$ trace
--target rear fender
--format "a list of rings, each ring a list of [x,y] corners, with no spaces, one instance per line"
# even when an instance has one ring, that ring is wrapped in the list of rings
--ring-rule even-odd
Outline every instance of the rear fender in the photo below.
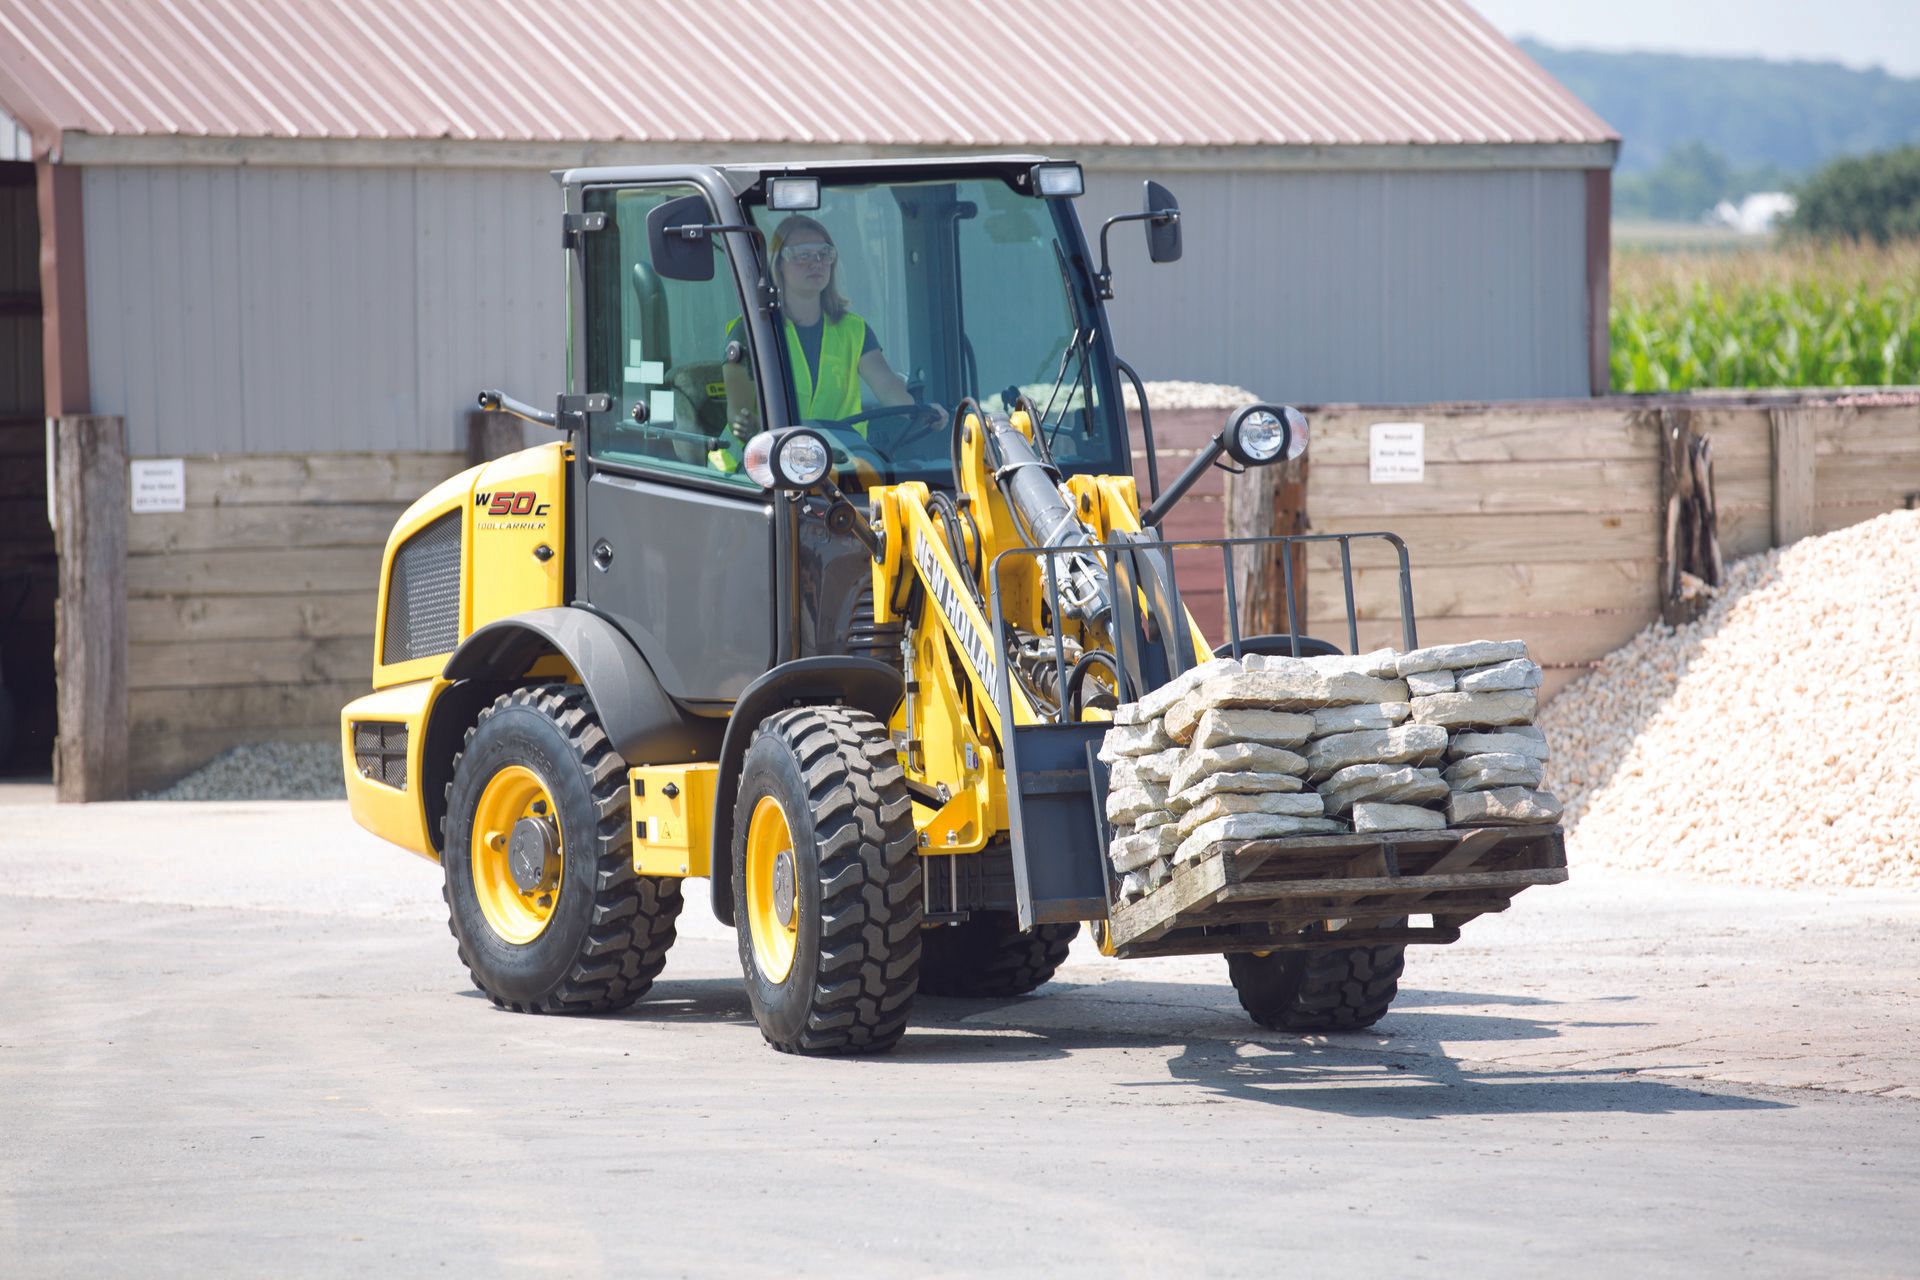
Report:
[[[865,711],[885,724],[904,694],[904,678],[898,669],[877,660],[848,656],[819,656],[796,659],[774,668],[751,683],[736,702],[726,727],[715,794],[711,848],[711,899],[716,917],[724,924],[734,923],[731,874],[735,809],[740,771],[748,746],[759,724],[774,713],[796,705],[841,704]]]

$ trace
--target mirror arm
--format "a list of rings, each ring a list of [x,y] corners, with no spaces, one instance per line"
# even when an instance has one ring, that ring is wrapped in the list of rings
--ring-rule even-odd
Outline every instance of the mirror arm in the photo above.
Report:
[[[1168,512],[1192,487],[1201,477],[1226,451],[1226,437],[1224,430],[1215,436],[1160,496],[1142,513],[1141,524],[1156,531]]]
[[[876,564],[884,559],[884,544],[864,514],[860,512],[837,486],[829,474],[811,487],[824,497],[829,504],[826,519],[827,528],[837,533],[851,533],[868,551]]]
[[[1114,299],[1114,293],[1108,255],[1108,233],[1117,223],[1139,221],[1170,222],[1179,220],[1179,211],[1175,209],[1163,211],[1146,211],[1114,215],[1105,220],[1100,230],[1100,264],[1096,279],[1100,297],[1103,301]]]
[[[557,414],[544,411],[506,395],[500,390],[483,390],[478,394],[477,403],[481,409],[492,412],[501,412],[535,424],[557,429],[559,425]]]

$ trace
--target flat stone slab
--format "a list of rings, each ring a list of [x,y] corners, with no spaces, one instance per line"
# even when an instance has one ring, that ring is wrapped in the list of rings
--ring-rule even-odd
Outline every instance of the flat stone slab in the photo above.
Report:
[[[1106,804],[1106,817],[1111,824],[1132,824],[1145,814],[1166,809],[1168,794],[1165,788],[1143,785],[1108,792]]]
[[[1325,813],[1321,797],[1313,792],[1291,793],[1270,792],[1262,794],[1221,793],[1203,799],[1181,816],[1175,827],[1181,840],[1203,824],[1218,818],[1238,814],[1264,814],[1294,817],[1322,817]]]
[[[1409,693],[1416,697],[1454,691],[1456,687],[1456,675],[1450,670],[1411,673],[1406,677]]]
[[[1203,662],[1144,695],[1134,704],[1141,722],[1160,718],[1178,701],[1189,692],[1208,681],[1237,674],[1243,669],[1241,662],[1230,657]]]
[[[1433,829],[1445,828],[1447,821],[1446,815],[1439,811],[1415,805],[1371,802],[1363,802],[1354,806],[1352,818],[1355,833]]]
[[[1436,694],[1412,699],[1412,718],[1415,722],[1444,727],[1494,727],[1531,722],[1537,709],[1537,695],[1531,690],[1472,693],[1458,692]]]
[[[1282,747],[1297,747],[1305,744],[1313,735],[1314,722],[1311,716],[1299,713],[1247,708],[1212,708],[1201,714],[1191,738],[1191,747],[1202,748],[1245,742]]]
[[[1291,654],[1265,655],[1250,655],[1242,660],[1245,670],[1260,670],[1271,664],[1282,664],[1298,661],[1310,663],[1317,669],[1330,672],[1347,672],[1383,679],[1396,678],[1398,654],[1390,648],[1382,648],[1366,654],[1354,655],[1317,655],[1294,660]]]
[[[1110,859],[1115,870],[1124,873],[1140,869],[1157,859],[1170,858],[1177,848],[1182,834],[1170,823],[1149,830],[1113,840],[1109,848]]]
[[[1450,826],[1508,826],[1553,823],[1561,817],[1561,803],[1550,793],[1518,787],[1506,787],[1486,791],[1454,792],[1447,800],[1446,815]]]
[[[1190,751],[1169,783],[1169,791],[1174,794],[1183,793],[1209,775],[1219,773],[1304,774],[1308,764],[1303,757],[1284,748],[1250,744],[1233,745]]]
[[[1173,772],[1186,754],[1185,749],[1178,746],[1147,755],[1122,757],[1110,763],[1108,790],[1116,790],[1143,784],[1165,787],[1169,782]]]
[[[1169,800],[1169,812],[1176,815],[1182,813],[1213,795],[1228,794],[1298,793],[1307,789],[1303,777],[1286,774],[1243,772],[1223,772],[1210,775],[1185,790],[1171,793]]]
[[[1515,725],[1500,730],[1487,732],[1469,731],[1455,733],[1450,740],[1446,754],[1449,759],[1458,759],[1480,754],[1516,754],[1544,761],[1550,757],[1545,733],[1533,725]]]
[[[1407,720],[1411,714],[1411,704],[1405,700],[1382,703],[1362,704],[1319,709],[1311,713],[1314,726],[1312,737],[1317,738],[1342,733],[1392,728]]]
[[[1173,805],[1173,800],[1170,796],[1167,808],[1149,811],[1139,816],[1133,824],[1133,831],[1144,832],[1172,822],[1177,815]]]
[[[1345,824],[1331,819],[1263,814],[1234,814],[1202,823],[1182,841],[1173,859],[1176,865],[1191,861],[1216,843],[1274,838],[1305,834],[1330,834],[1345,831]]]
[[[1465,757],[1447,768],[1444,775],[1447,784],[1455,791],[1478,791],[1510,786],[1538,788],[1544,777],[1544,762],[1533,757],[1512,753],[1491,753]]]
[[[1458,673],[1458,689],[1470,692],[1536,689],[1542,685],[1543,674],[1539,665],[1529,659],[1520,658]]]
[[[1341,816],[1361,802],[1413,804],[1444,800],[1450,789],[1437,768],[1424,768],[1408,765],[1370,763],[1350,766],[1336,773],[1318,788],[1329,814]]]
[[[1189,741],[1202,714],[1213,708],[1255,708],[1283,711],[1306,711],[1331,706],[1408,700],[1404,681],[1381,679],[1351,672],[1319,670],[1311,665],[1311,659],[1271,659],[1259,670],[1210,680],[1186,694],[1168,710],[1163,725],[1173,741]]]
[[[1317,781],[1324,779],[1351,765],[1370,763],[1401,764],[1427,764],[1437,762],[1446,748],[1446,732],[1440,726],[1409,724],[1389,729],[1354,732],[1318,739],[1309,745],[1307,759],[1309,777]]]
[[[1403,677],[1414,673],[1444,670],[1458,670],[1495,664],[1527,657],[1525,642],[1520,640],[1501,641],[1474,641],[1423,648],[1401,655],[1396,664],[1397,673]]]
[[[1145,755],[1165,750],[1174,745],[1173,740],[1168,737],[1160,719],[1134,725],[1117,725],[1107,730],[1097,757],[1108,764],[1129,756]]]

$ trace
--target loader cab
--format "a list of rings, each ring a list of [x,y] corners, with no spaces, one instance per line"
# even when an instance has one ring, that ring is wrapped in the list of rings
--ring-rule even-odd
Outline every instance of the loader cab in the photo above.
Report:
[[[839,485],[855,496],[870,485],[911,480],[951,488],[951,411],[965,398],[994,413],[1030,401],[1064,474],[1132,471],[1100,290],[1070,200],[1043,198],[1035,189],[1033,156],[986,160],[581,170],[564,174],[570,255],[570,393],[606,398],[586,419],[574,483],[574,596],[615,620],[645,655],[669,693],[690,708],[722,716],[751,679],[789,658],[853,651],[871,575],[864,547],[826,526],[824,503],[765,492],[740,467],[740,446],[756,431],[808,422],[834,441]],[[785,249],[797,245],[816,279],[827,257],[836,315],[804,312]],[[803,209],[774,190],[800,175],[815,181]]]

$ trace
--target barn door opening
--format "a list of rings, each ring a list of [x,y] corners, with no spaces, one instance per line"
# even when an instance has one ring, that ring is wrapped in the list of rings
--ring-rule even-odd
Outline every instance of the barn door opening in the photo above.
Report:
[[[53,536],[48,520],[38,223],[34,166],[30,163],[0,163],[0,776],[36,776],[50,773],[55,732],[54,606],[57,576]]]

